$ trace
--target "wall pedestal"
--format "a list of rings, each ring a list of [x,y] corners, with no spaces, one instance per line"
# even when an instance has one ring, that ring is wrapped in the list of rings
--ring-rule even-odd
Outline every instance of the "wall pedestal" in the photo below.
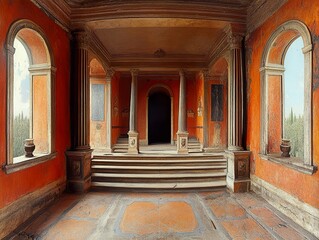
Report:
[[[89,150],[85,150],[81,151],[80,150],[74,151],[68,151],[66,152],[67,160],[67,174],[68,178],[67,187],[68,191],[73,192],[81,193],[85,192],[90,188],[91,184],[91,155],[92,151],[90,148]]]
[[[225,151],[227,159],[227,187],[233,192],[248,192],[250,189],[250,151]]]
[[[188,154],[188,132],[177,132],[177,153],[180,154]]]
[[[129,131],[128,134],[128,153],[131,154],[138,154],[139,152],[139,133],[135,131]]]

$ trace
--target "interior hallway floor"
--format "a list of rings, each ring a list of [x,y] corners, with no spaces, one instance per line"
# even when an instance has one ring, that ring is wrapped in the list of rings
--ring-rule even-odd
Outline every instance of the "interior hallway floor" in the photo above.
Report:
[[[238,240],[247,239],[317,239],[276,210],[264,200],[254,193],[244,193],[236,194],[230,193],[226,190],[217,190],[209,192],[165,193],[134,193],[100,192],[91,192],[81,195],[65,194],[49,208],[32,221],[19,233],[12,239],[18,239],[77,240],[86,239],[96,240],[101,239],[105,240],[114,239],[206,239],[234,239]]]

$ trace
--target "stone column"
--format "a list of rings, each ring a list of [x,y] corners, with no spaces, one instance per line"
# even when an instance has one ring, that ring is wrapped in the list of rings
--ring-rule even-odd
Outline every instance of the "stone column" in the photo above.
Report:
[[[106,143],[105,150],[107,153],[111,153],[112,151],[112,98],[111,81],[114,74],[114,72],[112,69],[108,69],[107,73],[106,74]]]
[[[186,117],[186,89],[185,76],[185,72],[181,69],[179,73],[180,77],[180,81],[179,98],[179,109],[178,122],[177,143],[177,153],[180,154],[188,154],[188,133],[186,127],[187,120]]]
[[[89,189],[91,185],[91,169],[90,165],[91,161],[91,155],[92,151],[89,145],[89,136],[90,138],[89,129],[89,106],[90,102],[89,95],[89,72],[88,53],[90,36],[85,32],[74,32],[73,51],[73,64],[71,80],[71,124],[72,146],[70,150],[66,152],[67,162],[67,187],[69,191],[76,192],[83,192]]]
[[[242,52],[241,42],[243,37],[239,35],[237,36],[231,35],[229,36],[230,54],[230,68],[228,96],[228,149],[234,151],[243,150],[242,142],[243,132],[243,75]]]
[[[132,79],[131,84],[131,88],[130,109],[130,113],[129,128],[128,137],[129,135],[128,148],[128,153],[133,154],[138,154],[139,152],[139,135],[137,131],[137,82],[138,70],[136,69],[132,69],[131,72]]]
[[[208,69],[204,69],[206,70],[202,70],[202,74],[204,83],[204,87],[203,94],[204,101],[203,119],[203,147],[204,149],[208,147],[209,138],[208,134],[209,134],[208,124],[208,120],[209,118],[208,114],[209,108],[208,110],[209,96],[209,90],[210,90],[208,82],[209,78],[209,73]]]
[[[230,67],[228,95],[228,151],[226,151],[227,163],[227,187],[234,192],[247,192],[250,188],[250,151],[243,151],[242,139],[243,137],[243,75],[242,52],[242,41],[243,37],[240,35],[229,34],[230,60]]]

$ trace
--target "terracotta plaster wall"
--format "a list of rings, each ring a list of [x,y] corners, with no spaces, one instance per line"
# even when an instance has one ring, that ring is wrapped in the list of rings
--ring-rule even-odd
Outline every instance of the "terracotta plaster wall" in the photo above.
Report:
[[[120,128],[119,128],[121,121],[120,117],[121,115],[121,111],[119,94],[120,86],[120,78],[119,73],[115,73],[112,79],[111,85],[112,93],[112,139],[112,145],[116,143],[118,138],[120,135]]]
[[[313,162],[317,167],[319,164],[319,93],[319,5],[310,0],[290,0],[284,5],[261,26],[248,36],[246,43],[247,68],[248,72],[247,79],[248,112],[247,135],[247,147],[252,151],[251,164],[251,173],[277,187],[300,199],[300,200],[313,206],[319,209],[319,200],[318,196],[319,188],[319,171],[312,175],[307,175],[280,165],[265,160],[261,160],[258,154],[260,151],[260,130],[261,126],[260,111],[260,71],[262,53],[267,41],[278,26],[289,20],[295,19],[305,23],[310,30],[313,42],[313,132]]]
[[[44,30],[53,51],[53,56],[55,61],[56,73],[56,104],[55,108],[56,112],[55,121],[56,136],[55,141],[57,156],[54,160],[51,160],[33,167],[10,174],[7,174],[0,169],[0,209],[27,194],[46,186],[50,183],[60,180],[65,180],[66,176],[65,165],[65,158],[64,154],[70,145],[69,99],[70,51],[69,40],[66,32],[63,30],[50,19],[30,1],[20,0],[12,1],[0,1],[0,94],[0,165],[6,164],[6,91],[6,56],[5,43],[7,33],[11,24],[17,20],[22,19],[28,19],[34,22]]]
[[[194,82],[195,86],[194,90],[190,89],[190,90],[189,94],[193,94],[194,95],[193,104],[194,109],[193,110],[195,114],[194,122],[195,132],[195,136],[202,144],[203,142],[203,125],[204,105],[204,79],[202,78],[202,74],[196,74],[196,77]],[[200,115],[198,111],[200,105],[201,103],[202,110],[202,114]],[[191,92],[195,90],[195,94]]]

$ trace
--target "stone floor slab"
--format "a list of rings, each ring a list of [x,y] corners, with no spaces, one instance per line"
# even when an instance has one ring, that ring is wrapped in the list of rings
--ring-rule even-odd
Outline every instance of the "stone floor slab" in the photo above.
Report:
[[[275,210],[264,200],[253,193],[234,194],[224,190],[207,192],[167,193],[126,193],[92,192],[82,195],[63,195],[60,200],[37,217],[16,236],[13,240],[25,240],[34,237],[39,240],[71,239],[100,240],[128,240],[135,239],[152,240],[156,239],[179,240],[192,240],[197,239],[214,240],[234,239],[238,240],[263,239],[285,239],[289,240],[302,239],[316,239],[309,237],[310,233],[298,227],[287,218]]]

